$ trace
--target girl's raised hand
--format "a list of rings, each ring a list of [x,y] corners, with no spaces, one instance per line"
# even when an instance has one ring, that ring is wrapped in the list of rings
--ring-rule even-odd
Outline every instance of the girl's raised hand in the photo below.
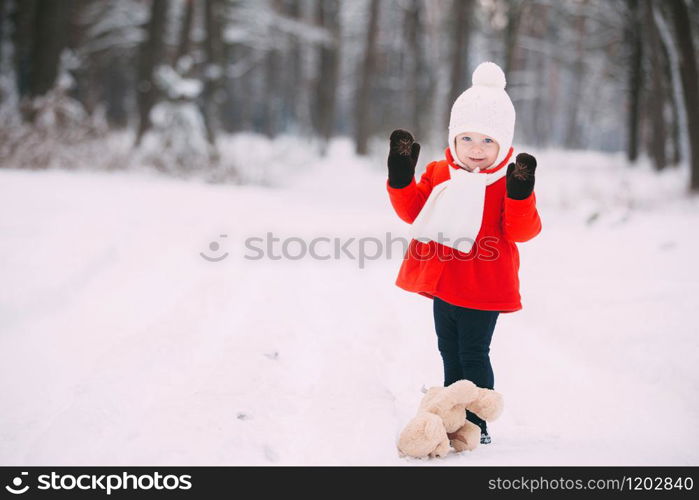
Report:
[[[414,177],[415,169],[420,150],[420,144],[414,141],[413,136],[407,130],[397,129],[392,132],[390,138],[390,148],[388,158],[388,175],[389,185],[393,188],[401,188],[405,187],[411,183]]]
[[[519,153],[516,158],[516,163],[510,163],[507,168],[506,179],[507,196],[512,199],[521,200],[528,198],[531,194],[533,190],[535,182],[535,172],[537,165],[535,157],[526,153]]]

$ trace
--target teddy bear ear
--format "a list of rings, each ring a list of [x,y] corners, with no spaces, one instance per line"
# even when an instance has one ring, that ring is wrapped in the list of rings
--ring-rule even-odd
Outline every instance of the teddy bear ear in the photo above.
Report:
[[[492,421],[498,418],[501,414],[504,408],[504,400],[502,395],[494,390],[479,388],[478,391],[479,393],[477,398],[475,398],[473,402],[467,405],[467,409],[487,421]]]

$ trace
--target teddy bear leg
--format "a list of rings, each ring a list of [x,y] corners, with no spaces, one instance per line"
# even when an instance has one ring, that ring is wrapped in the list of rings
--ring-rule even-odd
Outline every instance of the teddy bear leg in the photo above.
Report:
[[[451,449],[449,438],[445,436],[444,440],[440,442],[433,452],[429,453],[431,457],[437,457],[442,458],[447,456]]]
[[[479,395],[477,399],[466,406],[466,408],[469,412],[474,413],[483,420],[488,421],[492,421],[496,419],[501,415],[504,405],[502,395],[494,390],[479,388]]]
[[[457,452],[466,451],[466,450],[470,451],[476,448],[480,442],[481,434],[481,430],[479,426],[467,420],[462,427],[453,433],[448,434],[448,436],[451,441],[451,445]]]

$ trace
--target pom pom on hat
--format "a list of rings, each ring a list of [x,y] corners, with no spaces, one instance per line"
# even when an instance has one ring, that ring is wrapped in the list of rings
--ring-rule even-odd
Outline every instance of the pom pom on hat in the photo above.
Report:
[[[472,78],[473,85],[492,87],[505,90],[506,82],[505,74],[499,66],[492,62],[483,62],[474,70]]]
[[[483,62],[477,66],[473,73],[472,78],[473,85],[462,93],[455,101],[451,110],[448,139],[449,146],[454,162],[463,167],[456,154],[455,137],[463,132],[475,132],[490,136],[498,142],[499,148],[498,156],[492,166],[498,165],[507,155],[511,147],[514,133],[515,115],[515,109],[505,89],[506,83],[505,74],[499,66],[492,62]]]

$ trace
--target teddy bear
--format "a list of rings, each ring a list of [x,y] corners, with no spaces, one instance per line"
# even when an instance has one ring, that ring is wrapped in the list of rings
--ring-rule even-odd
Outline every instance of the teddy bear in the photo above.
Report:
[[[480,442],[480,427],[465,419],[467,409],[487,421],[495,420],[503,411],[503,398],[501,394],[493,390],[481,388],[469,380],[460,380],[446,387],[432,387],[427,390],[420,403],[417,414],[405,427],[400,434],[397,445],[401,457],[408,456],[419,458],[428,457],[445,457],[452,447],[458,452],[475,449]]]

